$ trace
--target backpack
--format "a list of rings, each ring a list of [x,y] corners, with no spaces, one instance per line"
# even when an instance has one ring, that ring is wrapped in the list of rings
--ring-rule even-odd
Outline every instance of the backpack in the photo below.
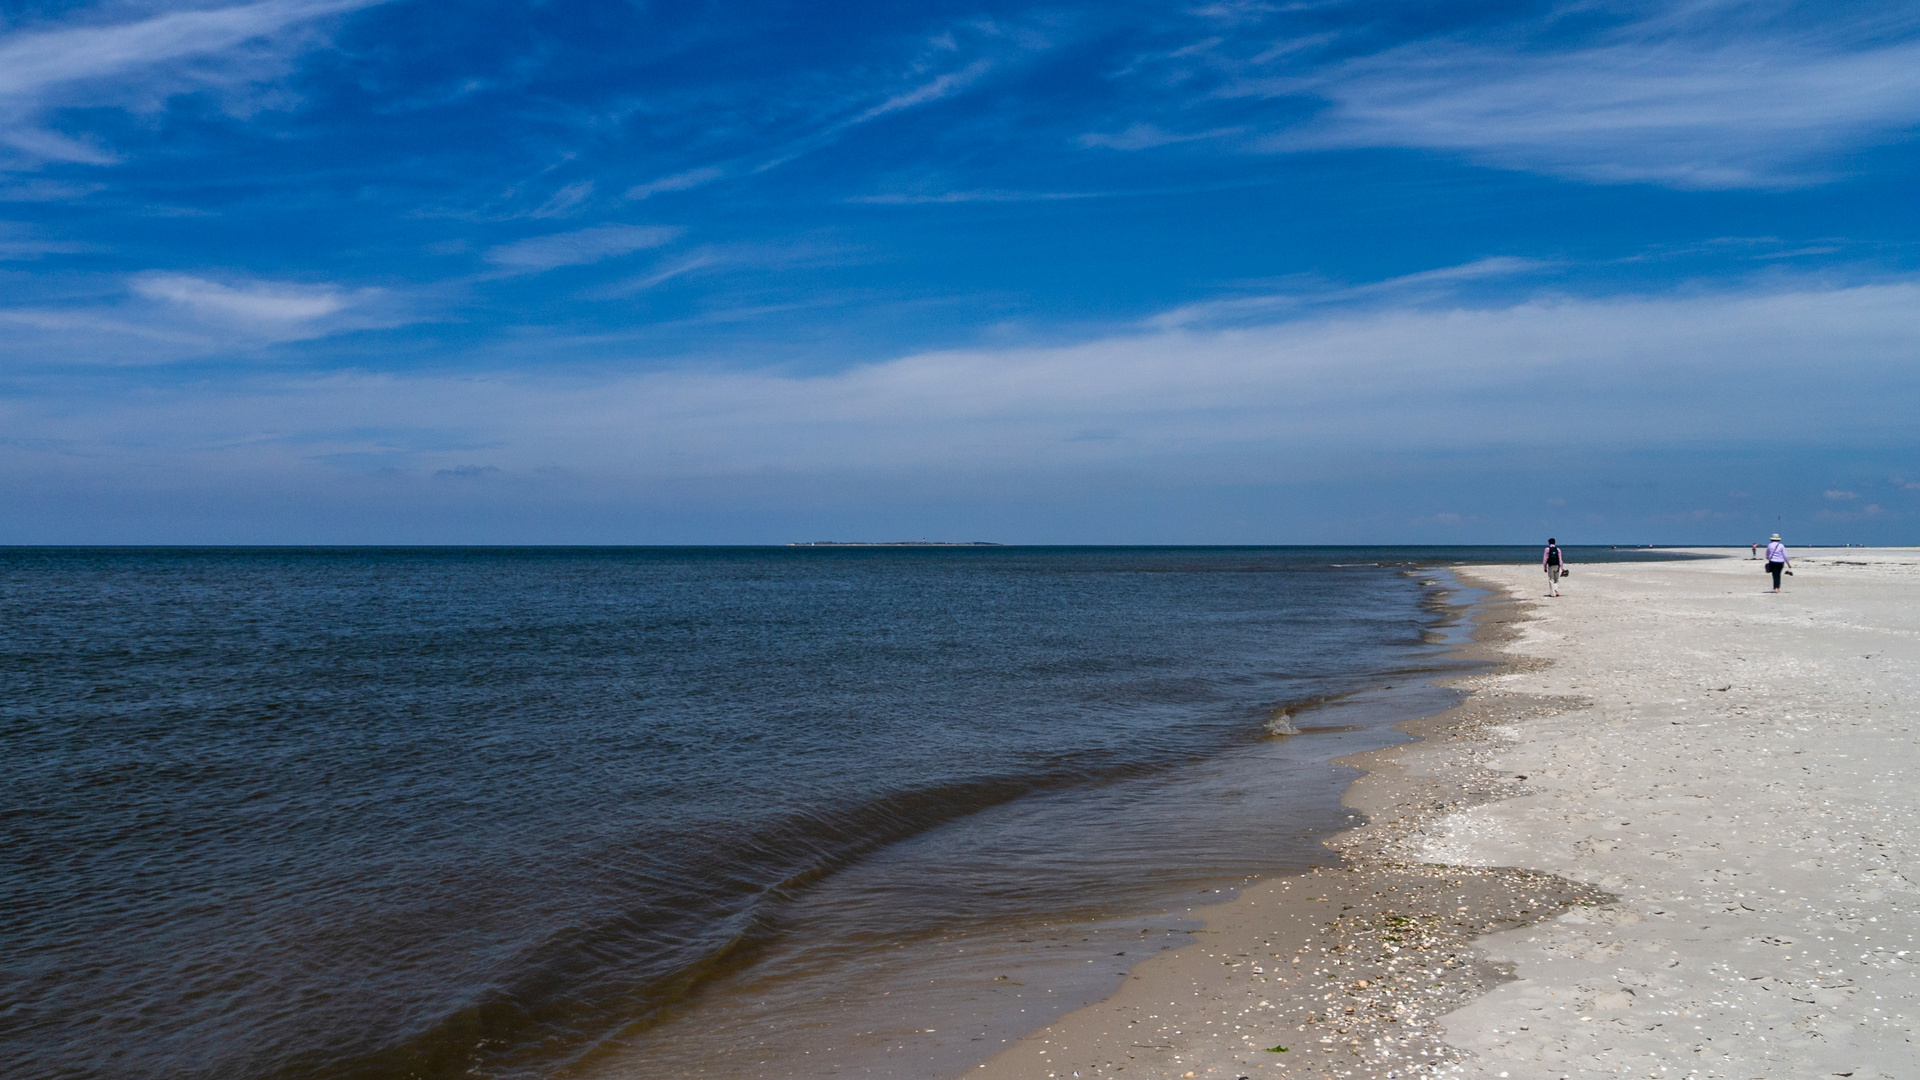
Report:
[[[1550,545],[1547,550],[1546,555],[1546,566],[1558,566],[1562,565],[1562,561],[1560,549],[1557,545]]]

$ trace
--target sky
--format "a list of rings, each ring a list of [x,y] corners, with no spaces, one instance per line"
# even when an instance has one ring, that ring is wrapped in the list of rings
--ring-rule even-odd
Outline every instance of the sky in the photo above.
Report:
[[[1920,543],[1920,6],[1898,2],[1127,2],[714,3],[311,0],[74,3],[0,0],[0,543],[718,543],[914,539],[1078,543],[1746,543],[1779,529],[1791,543]]]

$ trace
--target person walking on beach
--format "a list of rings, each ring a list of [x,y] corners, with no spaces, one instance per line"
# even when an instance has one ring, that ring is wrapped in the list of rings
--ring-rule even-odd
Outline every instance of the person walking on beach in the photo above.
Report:
[[[1550,597],[1558,597],[1557,583],[1564,571],[1564,557],[1554,538],[1549,538],[1543,554],[1542,565],[1547,577]]]
[[[1790,566],[1790,558],[1778,533],[1773,533],[1767,547],[1767,559],[1766,568],[1772,575],[1774,593],[1779,593],[1781,589],[1782,572]]]

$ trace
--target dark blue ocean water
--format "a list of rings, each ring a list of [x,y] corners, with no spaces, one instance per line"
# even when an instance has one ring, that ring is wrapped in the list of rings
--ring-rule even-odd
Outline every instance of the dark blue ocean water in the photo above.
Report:
[[[1274,707],[1371,690],[1440,664],[1434,587],[1406,570],[1415,561],[1531,553],[1336,549],[16,549],[0,551],[0,943],[0,1073],[26,1077],[402,1077],[567,1075],[625,1047],[624,1073],[648,1074],[647,1032],[730,1006],[722,989],[775,971],[796,1002],[859,983],[867,954],[922,945],[967,926],[1029,927],[1071,908],[1091,919],[1126,913],[1164,890],[1312,861],[1312,840],[1340,822],[1338,772],[1311,753],[1263,768],[1258,822],[1201,807],[1181,818],[1183,778],[1263,745],[1262,722]],[[1379,740],[1392,708],[1341,726]],[[1144,805],[1158,809],[1125,836],[1100,833]]]

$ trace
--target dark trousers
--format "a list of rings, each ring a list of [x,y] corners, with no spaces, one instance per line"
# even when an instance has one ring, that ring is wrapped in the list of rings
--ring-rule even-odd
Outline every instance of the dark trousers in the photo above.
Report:
[[[1775,562],[1769,562],[1766,569],[1772,574],[1773,586],[1776,590],[1781,587],[1782,573],[1785,567],[1785,563]]]

